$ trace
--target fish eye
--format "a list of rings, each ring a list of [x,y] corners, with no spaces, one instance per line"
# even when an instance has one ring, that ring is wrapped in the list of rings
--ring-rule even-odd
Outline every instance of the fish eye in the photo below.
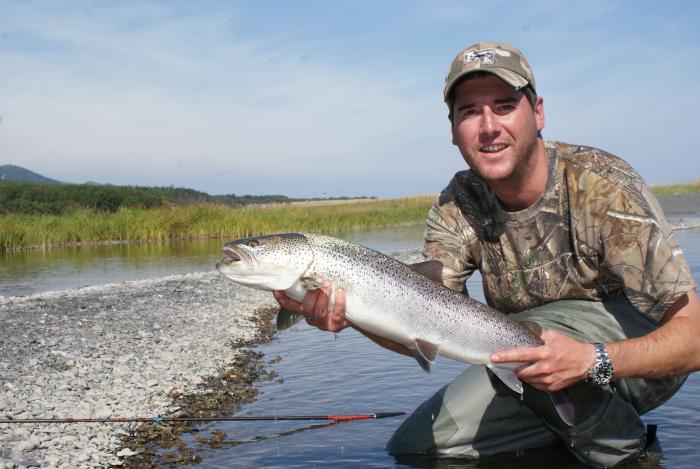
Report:
[[[247,242],[247,245],[250,247],[255,247],[259,245],[259,242],[256,240],[251,240]]]

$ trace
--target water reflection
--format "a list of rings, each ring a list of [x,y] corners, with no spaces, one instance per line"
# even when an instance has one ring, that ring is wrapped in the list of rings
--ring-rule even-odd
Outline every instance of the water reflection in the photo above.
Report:
[[[222,257],[221,248],[224,241],[219,239],[208,239],[165,243],[146,243],[57,248],[45,250],[34,250],[4,253],[0,253],[0,296],[17,296],[53,290],[62,290],[83,286],[159,277],[178,274],[213,270],[216,262]],[[422,241],[423,224],[368,231],[350,231],[337,233],[336,236],[356,242],[384,252],[401,250],[419,247]]]

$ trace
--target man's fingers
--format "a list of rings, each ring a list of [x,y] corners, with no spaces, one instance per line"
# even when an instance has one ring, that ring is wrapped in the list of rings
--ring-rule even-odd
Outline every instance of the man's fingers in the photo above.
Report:
[[[306,293],[302,301],[303,312],[313,312],[315,307],[318,295],[318,290],[314,290]]]
[[[295,311],[300,310],[302,304],[290,298],[282,291],[273,291],[273,295],[276,300],[282,307],[291,311]]]
[[[491,355],[490,359],[492,363],[511,362],[533,362],[539,360],[541,357],[541,353],[538,349],[526,348],[521,348],[519,349],[514,349],[498,352]]]
[[[324,281],[321,288],[317,292],[317,297],[316,302],[314,308],[314,313],[316,317],[320,319],[326,317],[328,312],[328,306],[330,298],[330,284],[326,281]]]
[[[343,319],[346,305],[346,298],[344,290],[339,288],[335,290],[334,297],[334,302],[333,311],[334,319],[339,320]]]

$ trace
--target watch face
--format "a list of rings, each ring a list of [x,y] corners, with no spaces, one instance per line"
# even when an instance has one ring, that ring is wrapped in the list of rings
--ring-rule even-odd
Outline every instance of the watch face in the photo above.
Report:
[[[612,377],[613,370],[611,364],[605,362],[597,364],[594,374],[594,380],[597,384],[601,385],[609,383]]]

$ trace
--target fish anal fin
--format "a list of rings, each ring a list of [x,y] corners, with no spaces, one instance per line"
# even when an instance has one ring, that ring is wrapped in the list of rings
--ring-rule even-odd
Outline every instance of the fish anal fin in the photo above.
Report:
[[[515,374],[515,370],[508,368],[498,367],[494,365],[487,365],[490,370],[509,388],[520,395],[524,394],[523,393],[523,387],[522,383],[519,378]]]
[[[571,427],[575,424],[575,409],[570,393],[567,392],[567,389],[563,389],[549,394],[556,411],[558,415],[565,424]]]
[[[416,272],[421,274],[428,278],[437,282],[442,283],[442,278],[443,264],[436,260],[427,260],[429,261],[417,262],[419,263],[408,264],[409,267]]]
[[[420,339],[415,339],[414,341],[416,348],[415,357],[419,364],[426,372],[430,372],[431,366],[436,360],[439,350],[439,345]]]
[[[292,326],[301,320],[304,316],[300,314],[281,308],[277,315],[276,322],[276,326],[278,331],[284,330]]]

